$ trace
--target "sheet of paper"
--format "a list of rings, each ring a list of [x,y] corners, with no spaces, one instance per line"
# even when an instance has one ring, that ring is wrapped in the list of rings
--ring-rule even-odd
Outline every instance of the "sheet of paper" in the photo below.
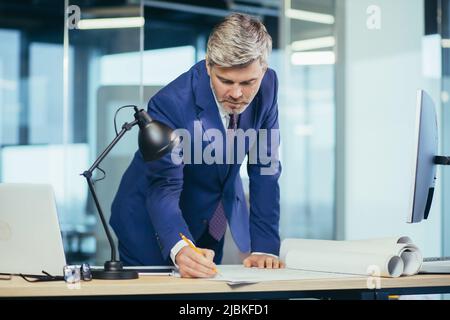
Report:
[[[173,275],[175,268],[170,266],[126,266],[128,267],[124,267],[124,269],[129,270],[133,270],[137,271],[140,276],[150,276]]]
[[[238,285],[256,283],[270,281],[299,280],[328,279],[357,277],[353,275],[308,271],[283,268],[285,269],[269,269],[247,268],[242,265],[218,265],[219,274],[216,277],[207,279],[211,281],[224,281],[231,285]]]

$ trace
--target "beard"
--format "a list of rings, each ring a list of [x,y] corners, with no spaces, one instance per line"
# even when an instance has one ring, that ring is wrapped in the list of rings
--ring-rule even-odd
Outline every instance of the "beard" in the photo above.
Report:
[[[213,85],[210,81],[210,86],[213,92],[213,94],[215,98],[220,106],[226,113],[230,114],[234,114],[238,115],[243,113],[251,103],[253,99],[256,95],[256,92],[251,98],[247,99],[242,99],[238,101],[237,101],[230,97],[231,98],[224,98],[219,100],[219,98]]]
[[[234,114],[238,115],[244,112],[249,105],[251,103],[247,102],[238,102],[240,103],[231,102],[228,100],[221,100],[223,101],[218,101],[222,108],[229,114]]]

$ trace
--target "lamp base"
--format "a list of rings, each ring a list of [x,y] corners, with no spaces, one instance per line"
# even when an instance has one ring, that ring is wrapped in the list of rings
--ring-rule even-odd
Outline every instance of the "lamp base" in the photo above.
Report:
[[[139,277],[138,272],[133,270],[123,270],[123,264],[119,261],[106,261],[104,265],[104,270],[92,270],[92,279],[113,280],[123,280],[138,279]]]
[[[139,279],[138,272],[131,270],[112,271],[100,270],[93,270],[92,273],[92,278],[94,279],[111,280],[123,280],[138,279],[138,277]]]

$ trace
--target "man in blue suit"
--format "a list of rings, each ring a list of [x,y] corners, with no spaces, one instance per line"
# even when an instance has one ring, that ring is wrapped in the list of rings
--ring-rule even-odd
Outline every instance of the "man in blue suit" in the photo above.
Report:
[[[121,260],[128,265],[164,265],[175,263],[183,277],[214,277],[216,264],[221,262],[225,231],[228,224],[235,242],[240,251],[249,255],[243,262],[246,267],[283,268],[283,263],[278,259],[280,242],[279,231],[279,180],[281,166],[278,160],[278,113],[277,98],[278,82],[275,72],[267,67],[267,62],[272,46],[271,38],[263,24],[248,15],[232,14],[214,29],[208,40],[206,60],[201,61],[161,90],[149,101],[148,112],[152,118],[183,132],[182,161],[177,161],[173,153],[151,163],[145,163],[139,150],[124,175],[113,203],[110,223],[118,237]],[[239,171],[243,159],[238,154],[249,155],[258,146],[263,146],[265,157],[259,151],[246,168],[250,179],[250,213],[247,206]],[[267,132],[266,139],[258,133],[256,141],[244,140],[243,144],[226,148],[230,142],[236,142],[236,132]],[[219,143],[223,150],[217,149],[210,153],[215,159],[214,163],[197,155],[205,155],[213,143]],[[181,232],[204,252],[199,254],[180,238]]]

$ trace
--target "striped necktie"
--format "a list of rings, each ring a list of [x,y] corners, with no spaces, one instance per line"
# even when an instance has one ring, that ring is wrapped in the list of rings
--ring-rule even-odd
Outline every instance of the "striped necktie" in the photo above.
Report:
[[[228,129],[231,129],[236,130],[237,128],[238,115],[234,114],[229,114],[230,119],[229,120],[229,124]]]
[[[222,201],[220,201],[209,223],[209,233],[216,241],[220,241],[224,235],[226,230],[227,221]],[[234,114],[230,114],[229,124],[228,129],[237,130],[238,115]]]

